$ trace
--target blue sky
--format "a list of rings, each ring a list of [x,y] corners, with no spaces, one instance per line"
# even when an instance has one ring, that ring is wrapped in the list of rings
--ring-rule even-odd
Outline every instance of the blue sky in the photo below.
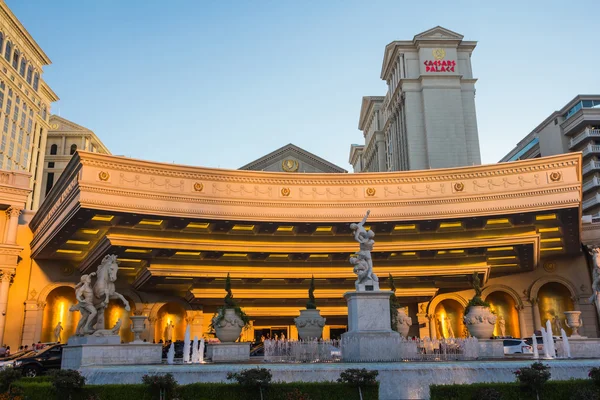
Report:
[[[277,148],[291,142],[351,171],[348,161],[350,143],[364,143],[357,126],[361,100],[363,95],[384,95],[387,87],[379,78],[385,44],[409,38],[438,24],[479,42],[472,58],[474,76],[478,78],[476,102],[483,164],[496,162],[548,115],[580,93],[600,93],[600,54],[598,50],[600,1],[432,1],[301,1],[95,0],[5,0],[54,63],[45,69],[44,78],[62,100],[53,105],[53,112],[93,130],[114,154],[157,161],[235,169]]]

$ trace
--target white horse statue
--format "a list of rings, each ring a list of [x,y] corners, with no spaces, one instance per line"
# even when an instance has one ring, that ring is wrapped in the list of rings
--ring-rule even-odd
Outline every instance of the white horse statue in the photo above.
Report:
[[[108,305],[110,299],[120,299],[125,306],[125,311],[130,311],[130,306],[128,301],[120,294],[115,291],[115,282],[117,278],[118,264],[117,255],[106,255],[98,267],[96,274],[96,281],[93,287],[94,301],[94,305],[97,310],[95,330],[103,330],[105,326],[105,321],[104,312]]]

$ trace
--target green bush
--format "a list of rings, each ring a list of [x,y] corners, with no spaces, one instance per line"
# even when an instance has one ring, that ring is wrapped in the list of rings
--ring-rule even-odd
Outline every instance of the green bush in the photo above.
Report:
[[[59,397],[66,396],[70,400],[71,400],[74,394],[81,391],[85,384],[86,378],[81,375],[78,371],[69,369],[61,369],[57,370],[52,370],[50,374],[51,382],[56,392]]]
[[[20,370],[16,370],[12,368],[5,368],[0,371],[0,392],[4,392],[8,391],[12,384],[17,381],[23,376]]]
[[[529,391],[524,391],[522,387],[519,383],[475,383],[473,384],[441,385],[434,385],[430,386],[430,396],[431,400],[468,400],[479,399],[478,395],[484,390],[488,390],[492,389],[499,394],[501,400],[536,400],[536,394]],[[547,400],[565,400],[575,398],[575,393],[595,393],[589,391],[596,388],[594,384],[591,380],[584,380],[557,381],[549,381],[545,383],[540,393],[540,399]],[[596,398],[581,397],[581,399],[592,400]]]
[[[308,383],[296,382],[294,383],[272,383],[265,391],[265,399],[270,400],[289,400],[291,395],[300,392],[311,400],[358,400],[359,396],[355,388],[348,385],[330,382]],[[213,383],[196,383],[178,386],[178,395],[180,400],[257,400],[257,393],[237,384]],[[94,397],[103,400],[152,400],[146,386],[141,384],[133,384],[129,385],[86,385],[80,393],[76,393],[73,397],[74,400],[87,400]],[[30,400],[46,400],[56,398],[56,393],[50,382],[38,382],[24,379],[14,383],[12,387],[17,387],[23,391],[23,398]],[[378,385],[363,388],[363,400],[378,400]]]
[[[171,373],[168,373],[164,375],[144,375],[142,378],[142,382],[146,387],[148,392],[153,398],[168,399],[172,398],[178,386],[177,382]]]

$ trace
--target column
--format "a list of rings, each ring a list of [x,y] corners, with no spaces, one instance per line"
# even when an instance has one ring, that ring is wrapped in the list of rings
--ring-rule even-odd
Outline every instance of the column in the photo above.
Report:
[[[530,299],[530,301],[532,305],[533,311],[534,331],[538,330],[542,327],[541,318],[538,305],[538,300],[539,299],[535,298],[534,299]]]
[[[526,327],[524,315],[524,306],[522,305],[516,305],[515,307],[518,313],[520,337],[528,337],[527,327]]]
[[[45,302],[37,302],[37,300],[30,299],[30,300],[25,301],[25,312],[21,345],[36,343],[41,340],[41,336],[43,313]],[[62,337],[65,343],[68,338]]]
[[[10,207],[6,212],[8,217],[8,225],[7,234],[5,240],[6,243],[11,244],[16,244],[17,232],[19,217],[22,211],[14,207]]]
[[[153,343],[155,343],[159,340],[156,340],[155,335],[155,325],[157,321],[157,317],[149,317],[147,321],[148,321],[148,342]]]
[[[429,315],[429,319],[430,337],[432,340],[437,339],[436,324],[436,319],[435,315]]]
[[[66,136],[62,136],[61,151],[60,153],[59,151],[59,155],[68,155],[68,152],[66,150]]]
[[[203,330],[203,320],[204,318],[203,311],[199,310],[195,310],[191,311],[187,311],[185,320],[190,327],[190,338],[193,340],[194,337],[198,337],[198,341],[202,338],[204,333]]]
[[[379,131],[380,132],[375,132],[375,141],[376,143],[378,160],[377,161],[378,167],[378,171],[383,172],[388,171],[386,159],[387,157],[385,145],[385,136],[383,132]]]
[[[8,299],[9,290],[10,284],[14,275],[14,271],[4,269],[0,271],[1,275],[0,280],[0,344],[3,344],[4,338],[4,332],[6,321],[6,315]]]

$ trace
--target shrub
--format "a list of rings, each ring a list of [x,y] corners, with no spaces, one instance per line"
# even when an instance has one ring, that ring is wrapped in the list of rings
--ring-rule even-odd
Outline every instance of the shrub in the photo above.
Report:
[[[594,367],[589,371],[588,375],[596,385],[596,386],[600,387],[600,368],[598,367]]]
[[[358,388],[359,396],[361,400],[363,399],[362,388],[370,386],[377,385],[376,377],[378,376],[378,371],[368,371],[364,369],[347,369],[341,373],[337,381],[340,383],[345,383]]]
[[[600,399],[600,392],[597,387],[592,387],[585,386],[581,387],[578,387],[574,390],[568,400],[579,400],[586,399],[590,400],[595,399]]]
[[[23,376],[20,370],[16,370],[12,368],[5,368],[0,371],[0,392],[4,392],[8,391],[11,387],[12,383],[18,380]]]
[[[494,388],[486,387],[482,387],[477,390],[473,395],[472,400],[479,400],[483,399],[490,400],[502,400],[502,396],[500,392]]]
[[[52,370],[50,375],[52,384],[58,396],[66,396],[70,400],[73,394],[80,391],[85,384],[86,378],[81,375],[78,371],[68,369],[64,370],[60,369],[61,370]]]
[[[272,376],[270,370],[263,368],[256,368],[254,369],[250,369],[244,370],[238,373],[233,373],[229,372],[227,375],[227,380],[236,380],[241,386],[254,388],[258,387],[260,395],[261,400],[263,399],[263,389],[267,388],[271,382]]]
[[[518,382],[520,382],[521,386],[536,394],[538,398],[544,384],[550,379],[551,375],[549,367],[539,362],[535,362],[529,367],[522,368],[514,372]]]
[[[177,388],[177,382],[171,373],[168,373],[164,375],[143,375],[142,380],[143,384],[147,387],[151,395],[154,397],[158,396],[161,400],[165,400],[171,398],[174,394]]]

